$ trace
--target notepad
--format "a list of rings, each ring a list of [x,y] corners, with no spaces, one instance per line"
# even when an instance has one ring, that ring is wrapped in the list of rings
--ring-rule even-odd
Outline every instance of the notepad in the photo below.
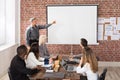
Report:
[[[46,72],[53,72],[53,70],[46,70]]]

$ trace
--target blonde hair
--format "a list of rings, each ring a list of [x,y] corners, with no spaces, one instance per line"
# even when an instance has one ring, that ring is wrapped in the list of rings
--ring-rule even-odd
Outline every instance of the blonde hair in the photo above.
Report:
[[[39,45],[44,44],[44,43],[46,39],[46,35],[40,35],[39,40]]]
[[[95,55],[92,50],[91,48],[87,47],[85,47],[83,51],[84,53],[84,65],[87,61],[90,65],[91,69],[94,73],[98,71],[98,62]]]

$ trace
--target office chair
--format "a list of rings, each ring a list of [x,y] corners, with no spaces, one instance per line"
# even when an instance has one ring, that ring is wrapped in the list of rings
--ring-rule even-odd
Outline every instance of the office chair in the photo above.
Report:
[[[100,61],[100,59],[97,55],[96,57],[97,61]]]
[[[99,75],[99,80],[105,80],[106,72],[107,72],[107,68],[104,68],[104,69],[100,76]]]
[[[80,75],[80,80],[88,80],[87,77],[88,76]]]
[[[10,74],[10,69],[8,69],[8,75],[10,80],[14,80],[12,78],[11,72]]]

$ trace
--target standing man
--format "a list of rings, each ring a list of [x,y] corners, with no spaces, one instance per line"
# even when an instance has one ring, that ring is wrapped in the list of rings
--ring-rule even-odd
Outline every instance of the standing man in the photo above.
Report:
[[[34,42],[38,42],[39,40],[39,29],[46,29],[53,24],[57,23],[54,21],[50,24],[42,25],[37,25],[37,19],[36,18],[32,18],[30,19],[31,25],[27,28],[26,33],[26,41],[28,46],[32,46],[30,45]]]

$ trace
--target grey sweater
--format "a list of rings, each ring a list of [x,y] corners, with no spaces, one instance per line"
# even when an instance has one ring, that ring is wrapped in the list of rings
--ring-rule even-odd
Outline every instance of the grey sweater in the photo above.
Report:
[[[42,45],[40,45],[39,48],[39,52],[41,57],[45,58],[49,58],[50,56],[50,55],[47,48],[46,44]]]
[[[39,40],[39,35],[40,37],[39,30],[40,29],[46,29],[53,24],[47,24],[45,25],[37,25],[33,27],[34,26],[29,26],[26,30],[26,41],[27,45],[29,45],[29,41],[32,40]]]

